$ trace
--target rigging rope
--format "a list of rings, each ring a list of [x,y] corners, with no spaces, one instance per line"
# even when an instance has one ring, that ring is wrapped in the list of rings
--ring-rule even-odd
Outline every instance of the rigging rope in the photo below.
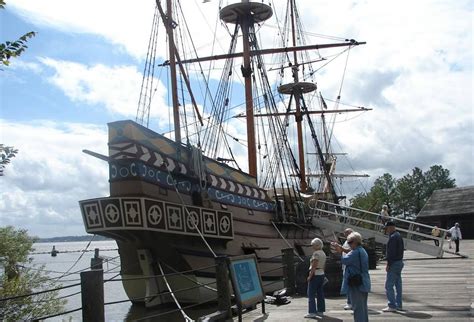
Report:
[[[305,262],[304,261],[300,256],[300,255],[295,252],[294,247],[293,248],[290,244],[284,237],[281,233],[279,229],[277,228],[275,223],[272,220],[272,224],[273,226],[280,236],[285,242],[288,246],[289,247],[293,249],[293,251],[298,258],[299,258],[301,262]]]
[[[155,6],[155,11],[152,24],[152,30],[150,34],[149,42],[148,47],[143,74],[136,117],[136,122],[142,125],[144,125],[146,117],[146,127],[150,126],[149,125],[149,119],[151,103],[153,95],[153,91],[154,73],[156,53],[157,44],[159,19],[158,8],[159,7]]]
[[[182,205],[188,216],[190,216],[190,213],[177,187],[177,180],[174,179],[170,171],[169,170],[167,165],[166,164],[166,169],[173,182],[173,186]],[[194,227],[199,234],[201,238],[210,251],[214,257],[218,257],[210,246],[202,233],[199,228],[193,220],[192,223]]]
[[[55,277],[56,281],[57,281],[66,276],[70,271],[79,261],[84,255],[89,247],[91,243],[94,239],[96,235],[94,234],[88,243],[85,248],[85,251],[80,254],[80,255],[70,268],[63,274],[60,276],[56,278]]]
[[[183,317],[186,321],[195,321],[192,319],[185,313],[172,290],[170,286],[162,268],[160,262],[158,262],[158,265],[164,281],[167,287],[169,292],[180,311]]]
[[[171,266],[163,262],[164,265],[169,269],[192,282],[200,286],[213,291],[215,292],[219,291],[215,288],[213,288],[207,285],[208,284],[201,283],[196,280],[195,280],[181,272],[179,272]],[[211,282],[211,284],[215,284],[217,282]],[[192,271],[196,271],[199,269],[196,269]],[[215,265],[211,266],[215,268]]]

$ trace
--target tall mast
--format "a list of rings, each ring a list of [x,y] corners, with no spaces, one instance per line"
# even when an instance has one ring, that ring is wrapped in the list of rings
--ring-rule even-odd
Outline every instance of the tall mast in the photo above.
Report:
[[[299,66],[297,53],[295,50],[293,54],[292,71],[293,83],[286,84],[279,86],[278,91],[282,94],[291,95],[294,97],[295,105],[295,114],[294,112],[297,128],[297,137],[298,151],[300,182],[300,190],[303,192],[307,192],[306,170],[304,152],[304,146],[302,128],[302,123],[303,115],[301,109],[301,102],[302,94],[316,90],[316,85],[309,82],[300,82],[298,73],[299,71]],[[296,13],[294,0],[289,0],[290,8],[290,13],[292,36],[292,44],[295,48],[297,44],[296,17]]]
[[[249,175],[257,177],[257,164],[256,147],[253,98],[252,85],[252,80],[250,32],[254,23],[258,23],[266,20],[272,16],[272,10],[270,6],[261,3],[251,2],[248,0],[242,0],[242,2],[226,6],[220,12],[220,19],[227,23],[239,24],[242,30],[243,50],[243,59],[242,72],[245,82],[246,121],[247,130],[248,152],[248,159]]]
[[[294,94],[296,111],[295,116],[297,127],[298,154],[299,155],[300,181],[300,190],[305,193],[307,189],[305,166],[304,150],[302,128],[302,118],[300,102],[300,91],[296,90],[293,94]],[[294,0],[290,0],[292,33],[292,39],[293,45],[295,48],[297,44],[296,40],[295,15],[294,4]],[[297,53],[296,50],[293,54],[293,68],[292,66],[294,84],[299,82],[299,75],[298,73],[299,69]]]
[[[181,142],[180,120],[178,96],[177,83],[176,60],[176,52],[174,40],[174,28],[175,24],[173,20],[172,7],[172,0],[167,0],[167,13],[166,17],[163,17],[164,24],[165,24],[168,37],[169,55],[170,74],[171,82],[172,99],[173,109],[174,126],[175,136],[175,141],[179,143]],[[156,0],[156,3],[161,10],[161,5],[159,0]]]
[[[257,175],[256,141],[255,138],[255,130],[254,119],[253,102],[252,81],[251,76],[252,72],[251,68],[250,51],[249,32],[251,21],[250,22],[251,16],[242,16],[241,25],[243,37],[243,61],[242,72],[245,84],[245,91],[246,113],[247,117],[246,121],[247,129],[248,151],[248,159],[249,173],[252,177]]]

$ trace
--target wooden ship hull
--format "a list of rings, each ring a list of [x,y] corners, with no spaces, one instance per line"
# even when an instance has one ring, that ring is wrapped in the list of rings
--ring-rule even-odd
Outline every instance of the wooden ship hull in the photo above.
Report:
[[[266,191],[258,187],[255,179],[247,174],[193,152],[193,148],[178,144],[132,121],[120,121],[109,124],[109,169],[110,197],[79,201],[86,231],[92,234],[97,234],[116,239],[121,260],[121,271],[124,289],[131,300],[136,303],[143,302],[150,306],[170,301],[170,295],[158,296],[169,291],[163,280],[155,276],[161,274],[158,262],[166,274],[189,272],[184,275],[178,274],[172,275],[167,279],[174,291],[194,287],[196,283],[209,284],[215,277],[214,256],[233,256],[255,253],[258,259],[266,292],[283,288],[281,249],[293,247],[301,258],[311,255],[310,240],[321,233],[306,220],[304,205],[288,205],[285,213],[278,211],[274,201],[270,199]],[[178,299],[187,302],[198,302],[216,297],[215,284],[207,287],[201,287],[175,293]]]

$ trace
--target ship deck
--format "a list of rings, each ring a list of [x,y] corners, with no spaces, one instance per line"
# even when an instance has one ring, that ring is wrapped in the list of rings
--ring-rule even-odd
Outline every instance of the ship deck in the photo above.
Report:
[[[369,316],[369,321],[413,321],[418,320],[441,321],[474,321],[474,240],[462,240],[460,246],[461,253],[466,255],[470,258],[461,258],[446,254],[444,258],[438,259],[410,251],[405,252],[405,266],[402,272],[403,288],[404,312],[390,313],[385,313],[381,311],[386,305],[386,299],[384,287],[385,279],[385,262],[380,262],[376,270],[369,270],[373,289],[368,298]],[[307,297],[293,297],[290,304],[279,306],[265,304],[266,315],[262,315],[260,304],[255,311],[243,313],[243,321],[305,321],[304,317],[307,312]],[[344,311],[345,297],[326,298],[326,312],[324,318],[319,317],[317,321],[353,321],[353,316],[350,311]],[[313,319],[307,319],[306,321],[316,321]],[[239,320],[234,316],[234,321]]]

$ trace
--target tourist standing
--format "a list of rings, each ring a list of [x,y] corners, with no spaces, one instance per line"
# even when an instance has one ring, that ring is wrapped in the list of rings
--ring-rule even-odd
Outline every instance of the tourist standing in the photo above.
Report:
[[[344,253],[343,246],[336,243],[332,243],[336,251],[342,254],[341,260],[345,267],[341,291],[342,294],[350,293],[350,297],[354,314],[354,322],[368,322],[368,310],[367,301],[371,286],[369,273],[368,254],[362,246],[362,238],[360,234],[356,232],[352,232],[347,238],[348,243],[351,249],[349,253]],[[361,278],[354,278],[357,274]],[[358,282],[354,280],[360,280]]]
[[[446,237],[448,241],[449,249],[453,249],[452,248],[451,242],[452,242],[450,229],[449,226],[447,228]]]
[[[311,243],[314,251],[310,261],[309,273],[307,278],[308,286],[307,292],[308,298],[308,313],[304,318],[316,318],[318,315],[323,317],[325,310],[325,302],[323,285],[325,276],[324,272],[326,260],[326,255],[322,249],[323,243],[321,239],[315,237]],[[316,305],[316,298],[317,300],[317,308]]]
[[[388,211],[388,207],[387,205],[383,205],[380,214],[380,221],[383,226],[386,225],[384,224],[390,220],[390,215]]]
[[[433,237],[435,237],[434,241],[435,245],[435,246],[439,246],[439,240],[436,238],[439,238],[440,234],[440,231],[438,227],[437,226],[433,226],[435,227],[433,228],[431,233]]]
[[[388,302],[388,306],[381,311],[385,312],[393,312],[397,310],[402,310],[402,283],[401,272],[404,265],[403,261],[404,247],[404,243],[400,233],[396,229],[394,221],[390,221],[385,224],[385,233],[389,235],[386,247],[386,258],[387,262],[386,269],[386,280],[385,284],[386,294]],[[395,296],[394,287],[396,291],[396,295]]]
[[[459,253],[459,247],[460,241],[462,238],[461,230],[460,229],[459,223],[455,223],[455,226],[454,226],[449,230],[451,235],[451,240],[455,242],[456,248],[455,252],[458,253]]]
[[[354,231],[350,228],[346,228],[344,231],[344,235],[346,239],[343,245],[342,244],[343,253],[348,253],[352,250],[348,242],[348,236]],[[344,307],[345,310],[350,310],[352,309],[352,305],[349,292],[347,292],[347,299],[346,303]],[[343,277],[344,275],[345,267],[347,267],[343,264],[342,267],[343,273]]]

